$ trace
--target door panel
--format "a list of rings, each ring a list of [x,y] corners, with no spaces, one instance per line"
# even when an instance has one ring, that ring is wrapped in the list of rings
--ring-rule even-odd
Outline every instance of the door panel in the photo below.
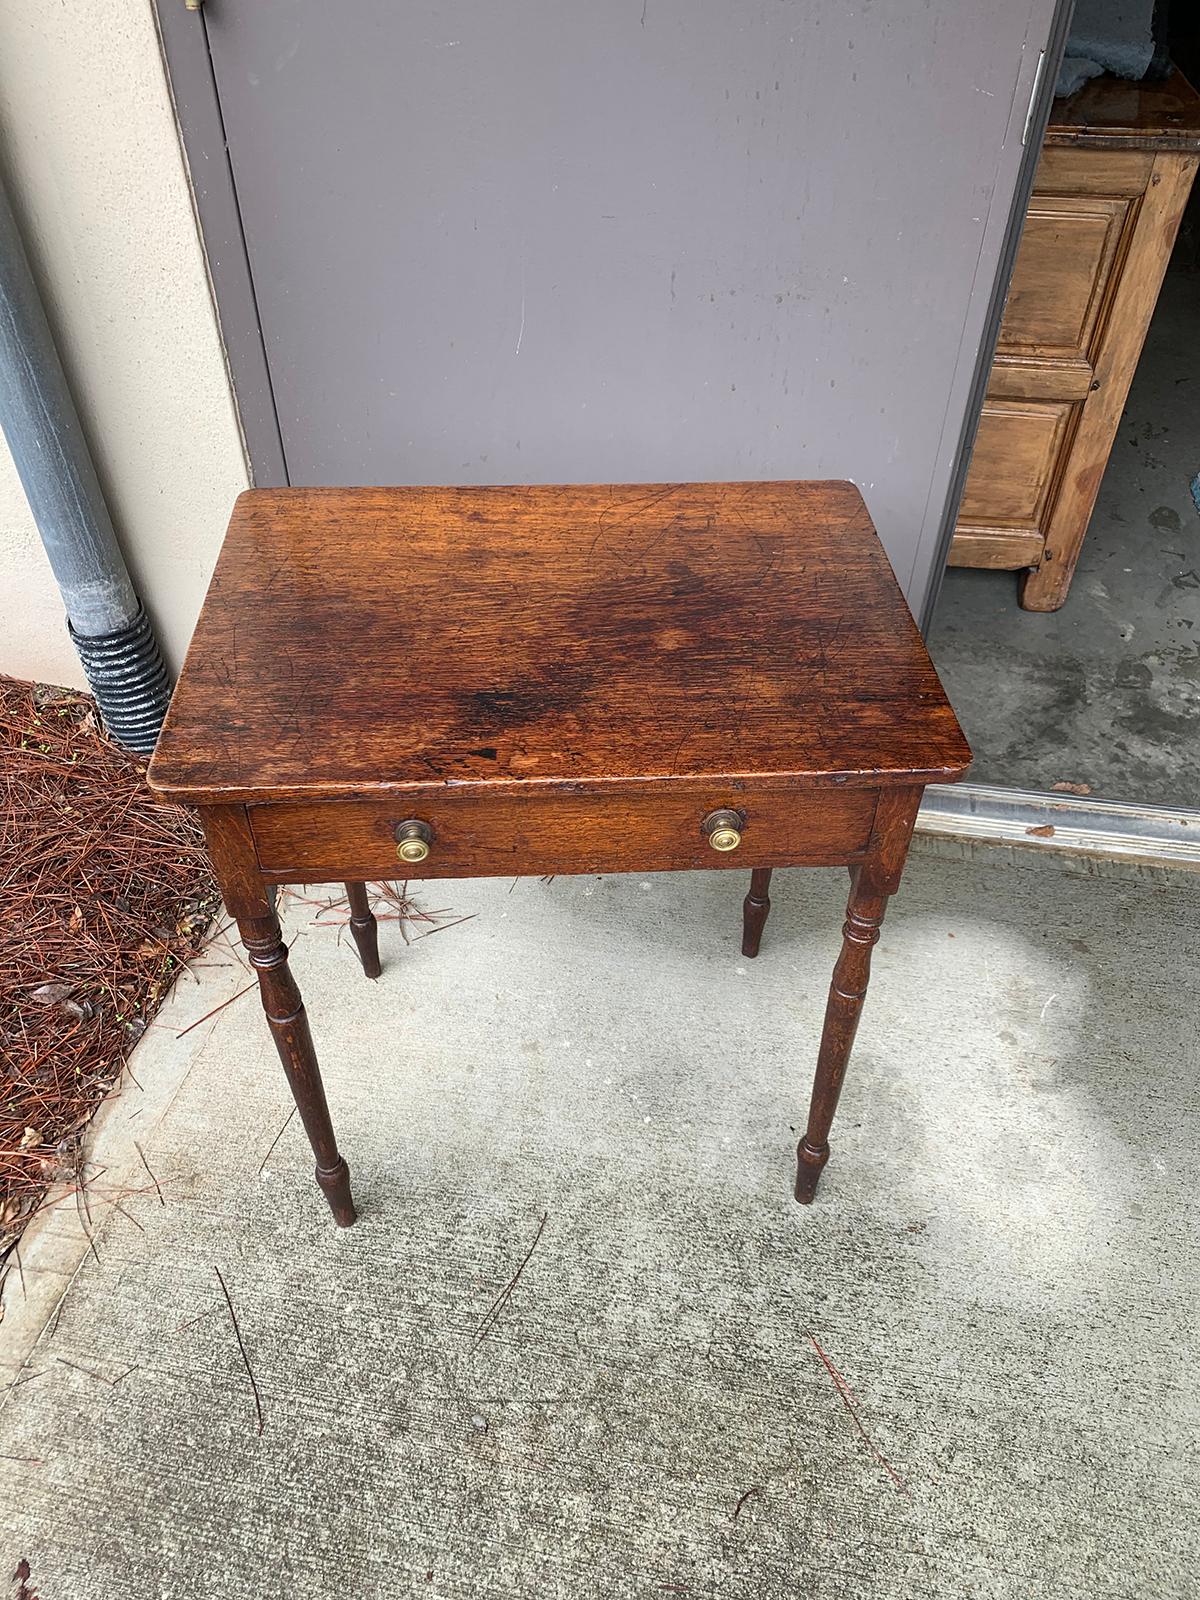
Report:
[[[1040,560],[1045,537],[1045,526],[1079,409],[1077,404],[1053,401],[1012,402],[989,396],[983,407],[950,557],[950,564],[1018,569]]]
[[[1124,199],[1055,198],[1035,195],[1031,203],[1011,284],[998,349],[1003,355],[1035,352],[1048,358],[1090,360],[1093,338],[1132,203]]]
[[[1017,524],[1036,528],[1050,493],[1056,468],[1075,406],[1061,403],[1013,403],[988,399],[983,409],[960,515],[960,525],[971,525],[982,517],[999,524]]]
[[[848,476],[861,486],[914,607],[933,578],[940,524],[1022,155],[1025,108],[1055,0],[998,7],[986,0],[889,0],[867,12],[830,0],[799,7],[718,0],[410,0],[210,0],[203,12],[290,482],[325,484]]]

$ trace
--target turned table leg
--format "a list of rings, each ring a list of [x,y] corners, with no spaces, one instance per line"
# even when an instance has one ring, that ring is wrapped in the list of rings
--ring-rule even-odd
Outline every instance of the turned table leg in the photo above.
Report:
[[[865,883],[860,873],[853,882],[848,902],[841,952],[836,963],[828,999],[806,1131],[797,1148],[796,1200],[808,1205],[813,1200],[820,1174],[830,1155],[828,1139],[868,985],[872,950],[877,940],[889,896]]]
[[[877,942],[889,897],[898,889],[923,790],[898,787],[880,792],[866,858],[850,868],[850,888],[841,951],[836,962],[829,992],[806,1130],[797,1148],[796,1200],[803,1204],[812,1203],[821,1172],[830,1156],[829,1136],[868,986],[872,950]]]
[[[760,942],[771,904],[768,893],[772,872],[770,868],[752,869],[750,889],[743,902],[743,926],[742,955],[752,959],[759,954]]]
[[[378,948],[378,928],[376,919],[370,909],[366,885],[362,882],[346,882],[344,886],[347,894],[350,912],[350,927],[365,974],[368,978],[376,979],[382,974]]]
[[[199,807],[209,851],[227,909],[236,919],[239,932],[258,979],[263,1008],[297,1108],[316,1159],[316,1178],[340,1227],[349,1227],[356,1219],[347,1165],[339,1153],[302,999],[289,965],[288,955],[274,907],[274,890],[265,884],[260,873],[249,821],[244,806]]]
[[[337,1225],[348,1228],[356,1219],[347,1164],[339,1154],[304,1006],[290,967],[278,920],[274,915],[237,918],[241,938],[258,978],[263,1007],[290,1088],[316,1160],[316,1180],[326,1196]]]

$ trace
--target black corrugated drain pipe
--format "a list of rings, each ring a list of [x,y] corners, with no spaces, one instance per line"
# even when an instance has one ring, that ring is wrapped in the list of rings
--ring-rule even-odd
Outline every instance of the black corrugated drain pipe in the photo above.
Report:
[[[0,422],[66,607],[68,627],[106,729],[124,747],[142,753],[152,752],[170,699],[171,685],[152,627],[132,586],[8,197],[0,182]]]
[[[133,622],[109,634],[87,636],[78,634],[68,618],[68,626],[105,724],[113,739],[132,751],[152,753],[170,700],[172,686],[148,617],[140,606]]]

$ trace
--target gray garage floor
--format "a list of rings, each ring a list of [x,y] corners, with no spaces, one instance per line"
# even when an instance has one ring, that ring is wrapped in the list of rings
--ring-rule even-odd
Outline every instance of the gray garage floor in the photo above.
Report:
[[[1200,277],[1187,248],[1180,248],[1165,281],[1067,602],[1058,613],[1040,614],[1019,609],[1014,574],[963,569],[948,572],[931,636],[931,650],[976,754],[973,780],[1044,791],[1057,782],[1087,783],[1103,799],[1200,808],[1200,514],[1189,486],[1200,470]]]
[[[806,1090],[845,886],[840,873],[780,873],[763,957],[748,964],[736,952],[741,873],[425,886],[422,903],[472,918],[404,949],[394,924],[384,929],[385,978],[369,985],[346,946],[293,905],[294,948],[363,1218],[345,1234],[330,1225],[252,994],[175,1037],[246,980],[239,966],[204,966],[145,1038],[94,1149],[92,1254],[69,1201],[30,1235],[4,1289],[0,1511],[6,1569],[26,1559],[41,1600],[232,1595],[262,1597],[797,1597],[1192,1597],[1199,1568],[1198,1458],[1196,965],[1200,954],[1200,889],[1194,880],[1099,875],[1023,858],[1018,866],[919,857],[889,919],[821,1198],[806,1212],[789,1199],[792,1139]],[[262,1429],[219,1281],[224,1276],[261,1397]],[[510,1296],[487,1315],[537,1239]]]

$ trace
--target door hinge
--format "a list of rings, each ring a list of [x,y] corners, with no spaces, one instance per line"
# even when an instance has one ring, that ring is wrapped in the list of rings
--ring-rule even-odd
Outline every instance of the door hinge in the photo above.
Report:
[[[1046,51],[1042,50],[1039,54],[1039,58],[1032,82],[1024,124],[1021,142],[1023,148],[1027,144],[1046,58]],[[196,0],[196,6],[200,4],[203,0]],[[192,4],[192,0],[187,0],[188,4]]]
[[[204,0],[184,0],[185,8],[191,11],[201,11]]]

